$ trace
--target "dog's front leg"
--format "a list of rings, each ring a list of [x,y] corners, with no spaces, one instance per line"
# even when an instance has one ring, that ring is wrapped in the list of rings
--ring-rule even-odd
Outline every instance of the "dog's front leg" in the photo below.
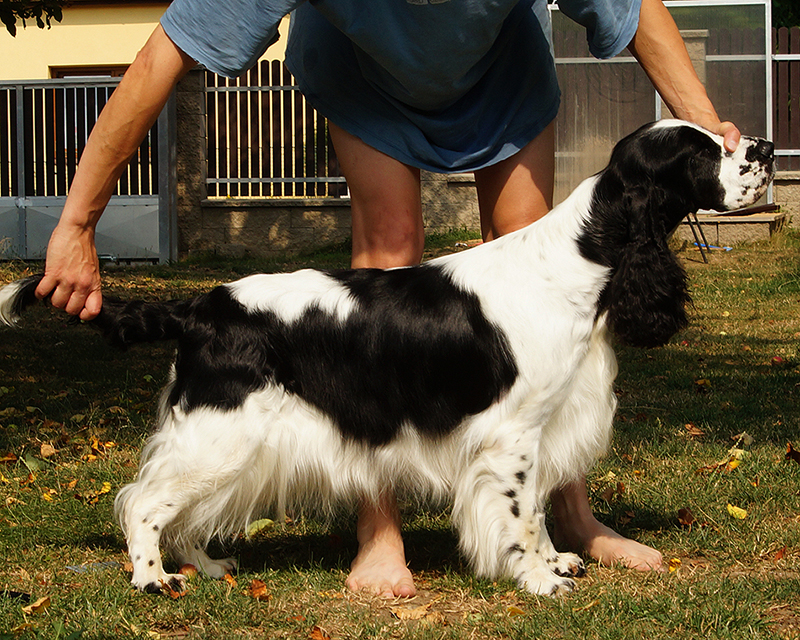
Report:
[[[576,555],[558,555],[550,541],[544,522],[544,506],[549,488],[540,486],[536,462],[539,440],[539,429],[524,430],[511,429],[477,454],[457,483],[453,519],[460,535],[461,546],[478,574],[487,577],[509,577],[515,579],[521,588],[540,595],[554,595],[572,590],[576,584],[572,578],[583,574],[583,563]]]

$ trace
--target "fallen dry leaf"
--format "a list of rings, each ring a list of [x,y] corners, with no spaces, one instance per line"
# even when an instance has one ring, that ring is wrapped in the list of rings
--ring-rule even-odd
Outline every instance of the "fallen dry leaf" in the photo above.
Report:
[[[40,447],[40,457],[44,458],[48,458],[54,456],[57,452],[55,448],[51,444],[47,443],[42,443]]]
[[[426,616],[432,603],[433,602],[413,607],[404,607],[398,606],[390,608],[391,613],[400,620],[418,620]]]
[[[703,394],[708,392],[711,387],[711,383],[710,380],[702,378],[703,379],[696,379],[694,382],[696,392]]]
[[[622,526],[626,526],[634,519],[636,515],[634,511],[629,510],[617,518],[618,523]]]
[[[669,572],[675,572],[680,568],[682,563],[680,559],[681,558],[673,558],[669,560],[668,566]]]
[[[700,438],[705,436],[705,432],[695,424],[690,422],[685,424],[685,428],[689,437],[696,438]]]
[[[101,496],[108,494],[111,490],[111,484],[108,482],[104,482],[101,488],[97,490],[90,490],[80,493],[75,494],[75,498],[80,500],[89,505],[97,504]]]
[[[271,595],[267,589],[267,585],[262,581],[258,579],[253,579],[250,584],[248,592],[251,598],[261,601],[267,601],[271,599]]]
[[[696,521],[696,519],[692,512],[689,508],[681,508],[678,512],[678,519],[680,524],[691,528]]]
[[[791,460],[799,464],[800,464],[800,452],[794,449],[791,442],[787,444],[787,451],[785,457],[787,460]]]
[[[729,472],[737,468],[741,463],[741,461],[736,459],[731,459],[733,460],[729,460],[727,464],[725,465],[723,469],[725,472]]]
[[[443,614],[437,611],[430,611],[423,619],[424,622],[434,625],[443,625],[447,624],[446,619]]]
[[[51,602],[49,595],[44,597],[40,598],[33,603],[29,605],[22,607],[22,611],[27,615],[32,615],[37,614],[42,612],[50,606]]]
[[[745,519],[748,515],[746,510],[728,503],[727,508],[728,513],[735,519]]]
[[[25,622],[11,629],[11,633],[15,636],[22,634],[25,631],[31,630],[35,627],[33,624]]]
[[[227,573],[223,576],[222,580],[227,583],[230,587],[235,587],[237,586],[237,582],[235,578],[229,573]]]
[[[774,557],[774,561],[779,561],[781,560],[785,557],[787,549],[785,546],[777,552],[776,553]]]
[[[262,531],[272,527],[276,523],[270,519],[260,519],[253,522],[247,527],[246,532],[246,537],[250,538]]]
[[[747,452],[740,449],[732,448],[734,449],[729,450],[729,455],[727,458],[709,465],[698,468],[695,473],[700,474],[708,472],[720,472],[727,473],[733,471],[740,465],[743,458]]]
[[[525,615],[524,610],[514,605],[509,605],[506,609],[507,614],[510,616],[518,616]]]
[[[331,638],[327,631],[318,626],[314,626],[311,630],[309,636],[309,640],[330,640]]]

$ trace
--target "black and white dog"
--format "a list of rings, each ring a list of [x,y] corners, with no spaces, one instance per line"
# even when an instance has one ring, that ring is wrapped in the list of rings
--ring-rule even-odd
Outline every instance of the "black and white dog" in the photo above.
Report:
[[[108,299],[94,324],[116,345],[173,338],[179,343],[171,380],[163,393],[158,428],[144,450],[137,480],[121,490],[115,502],[133,565],[133,584],[144,591],[157,591],[166,583],[178,588],[184,576],[165,573],[158,548],[163,544],[180,564],[191,563],[218,578],[233,567],[233,560],[211,560],[202,549],[213,536],[233,536],[261,513],[313,505],[327,511],[356,497],[376,500],[384,490],[450,500],[462,549],[479,575],[514,578],[522,588],[541,595],[571,589],[583,566],[578,556],[556,552],[544,524],[544,504],[552,490],[584,474],[608,445],[615,406],[612,384],[617,370],[610,334],[629,344],[646,347],[661,345],[686,324],[686,275],[667,245],[667,236],[688,213],[702,209],[729,210],[754,203],[765,191],[773,173],[773,144],[744,136],[735,154],[724,150],[721,138],[682,121],[664,121],[644,127],[616,145],[608,168],[582,183],[567,200],[534,224],[476,248],[413,267],[392,270],[314,271],[246,277],[188,301],[122,303]],[[14,325],[40,278],[34,276],[0,289],[0,320]]]

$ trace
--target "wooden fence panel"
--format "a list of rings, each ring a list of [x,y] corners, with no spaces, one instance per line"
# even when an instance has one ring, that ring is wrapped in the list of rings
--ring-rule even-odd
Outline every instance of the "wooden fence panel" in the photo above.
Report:
[[[800,153],[800,27],[786,28],[773,29],[773,51],[781,55],[791,55],[793,59],[781,59],[773,61],[774,139],[778,150],[789,150]],[[782,155],[778,153],[778,169],[783,170],[800,170],[800,155]]]

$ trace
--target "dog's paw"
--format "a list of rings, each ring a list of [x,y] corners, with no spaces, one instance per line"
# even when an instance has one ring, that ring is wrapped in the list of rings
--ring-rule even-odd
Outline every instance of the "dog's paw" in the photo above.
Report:
[[[238,566],[238,561],[234,558],[227,558],[216,560],[208,556],[205,551],[198,547],[194,547],[187,551],[174,553],[174,558],[182,564],[189,564],[193,565],[202,573],[213,579],[222,579],[226,574],[234,572]]]
[[[174,593],[183,593],[186,588],[187,577],[181,574],[170,574],[162,573],[157,579],[138,579],[134,576],[131,583],[134,588],[144,593],[157,594],[173,592]]]
[[[213,560],[207,556],[200,564],[201,569],[208,577],[215,579],[221,579],[227,574],[235,572],[238,566],[238,561],[234,558],[226,558],[217,560]]]
[[[557,576],[572,578],[579,578],[585,575],[586,571],[584,561],[578,555],[571,553],[559,553],[556,558],[547,562],[551,569]]]
[[[519,580],[519,586],[529,592],[534,594],[553,597],[564,595],[574,590],[576,585],[575,581],[568,577],[560,576],[551,571],[545,570],[536,570],[528,573]]]

